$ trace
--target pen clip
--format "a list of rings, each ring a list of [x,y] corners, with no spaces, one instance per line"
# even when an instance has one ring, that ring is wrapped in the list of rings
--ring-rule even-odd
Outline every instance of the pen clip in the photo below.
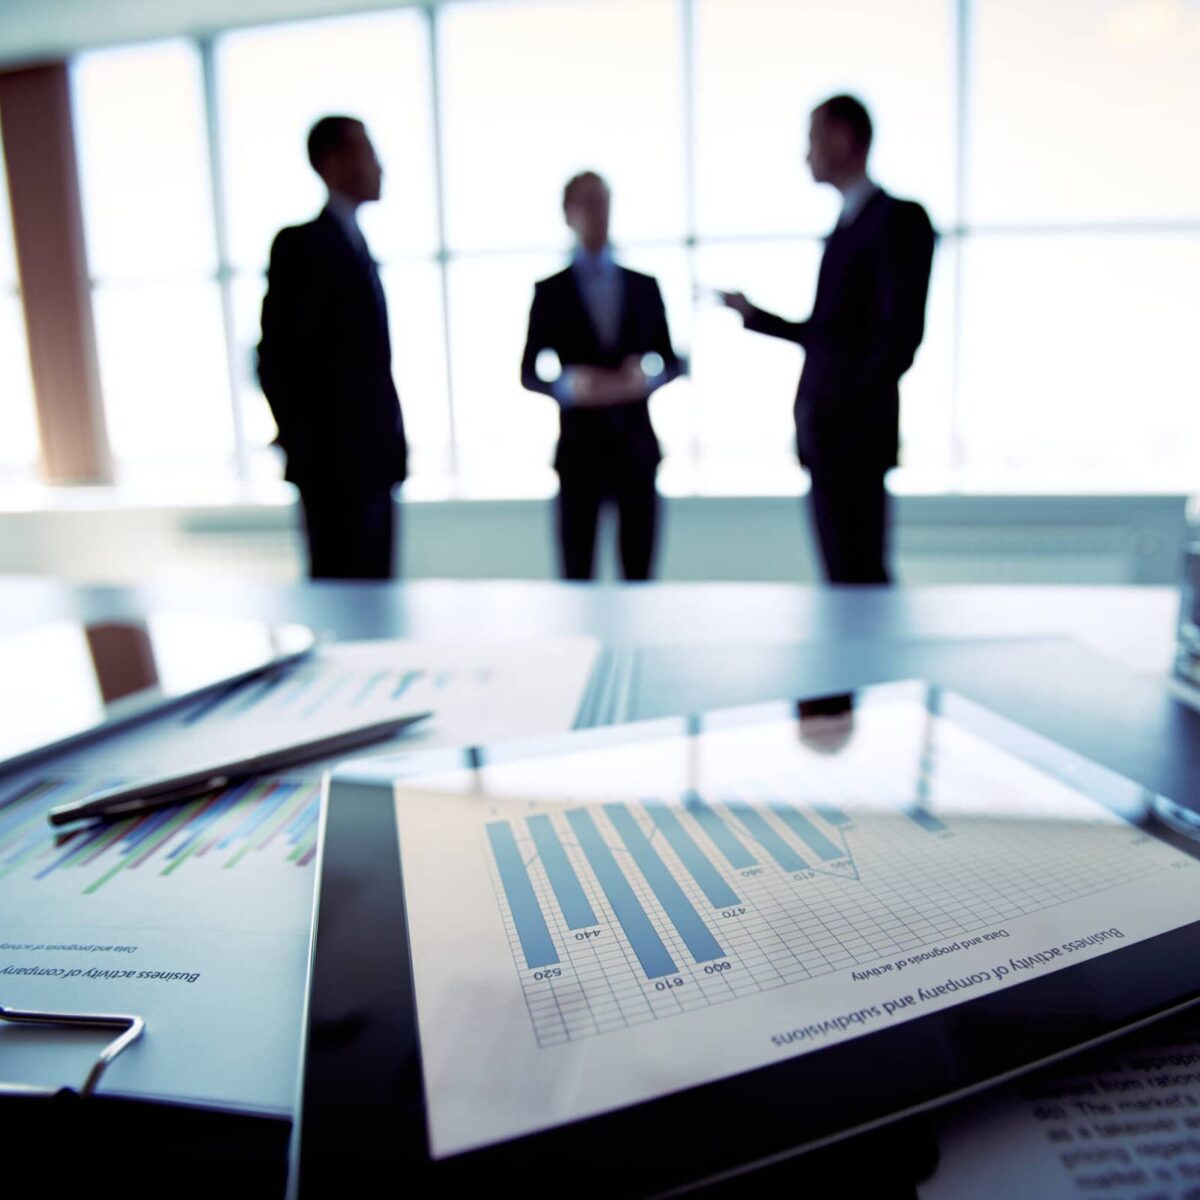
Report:
[[[120,819],[124,816],[142,813],[150,808],[163,806],[174,802],[195,799],[228,786],[231,781],[230,775],[210,776],[202,781],[168,786],[120,799],[120,795],[128,789],[126,784],[90,795],[85,803],[74,801],[49,809],[48,817],[50,823],[57,826],[91,818]],[[110,792],[117,798],[108,799]]]
[[[180,800],[197,799],[211,792],[223,789],[233,781],[229,775],[217,775],[196,783],[180,785],[165,785],[160,789],[146,792],[137,797],[106,803],[104,811],[106,816],[112,817],[127,813],[140,813],[148,807],[154,807]],[[102,796],[94,798],[102,800]]]

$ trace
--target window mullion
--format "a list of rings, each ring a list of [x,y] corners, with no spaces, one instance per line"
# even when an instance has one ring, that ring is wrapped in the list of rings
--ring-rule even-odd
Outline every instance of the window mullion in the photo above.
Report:
[[[215,46],[212,38],[203,38],[196,41],[201,58],[206,137],[217,260],[217,281],[219,289],[235,447],[235,472],[240,483],[249,480],[249,459],[242,402],[241,375],[238,360],[239,351],[232,290],[233,268],[230,259],[228,221],[222,165],[221,133],[217,94]]]

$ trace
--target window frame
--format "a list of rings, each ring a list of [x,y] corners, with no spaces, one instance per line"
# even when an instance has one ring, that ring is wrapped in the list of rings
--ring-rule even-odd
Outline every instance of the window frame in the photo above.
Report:
[[[972,471],[961,423],[971,401],[963,397],[964,249],[977,234],[992,238],[1029,235],[1030,227],[1016,223],[975,227],[969,219],[973,68],[978,0],[953,0],[947,8],[953,62],[949,71],[952,93],[954,143],[952,217],[939,231],[939,249],[948,297],[949,328],[945,332],[947,363],[939,374],[950,386],[945,444],[931,457],[948,465],[927,490],[948,493],[970,490]],[[456,0],[427,0],[415,7],[424,22],[427,42],[430,133],[436,207],[436,246],[432,254],[411,260],[434,265],[440,274],[443,369],[446,385],[448,443],[445,450],[446,477],[422,479],[423,490],[445,496],[470,496],[477,492],[462,471],[461,395],[456,392],[454,340],[468,332],[452,325],[452,265],[507,251],[501,247],[454,250],[447,235],[447,179],[443,97],[444,71],[440,30],[442,15]],[[236,482],[247,483],[254,477],[253,448],[248,443],[233,290],[246,271],[232,261],[222,149],[223,128],[218,98],[217,61],[221,32],[183,38],[197,48],[202,64],[204,119],[212,194],[210,199],[217,247],[215,281],[220,291],[234,444],[231,448]],[[762,241],[754,232],[702,236],[696,214],[697,14],[703,0],[673,0],[678,18],[676,52],[681,83],[684,214],[680,234],[665,240],[622,243],[622,249],[631,252],[667,247],[684,251],[690,285],[697,286],[697,257],[704,249]],[[702,421],[697,407],[693,405],[688,436],[676,438],[669,477],[685,481],[682,494],[710,494],[714,487],[694,482],[713,477],[719,458],[702,439]],[[1113,238],[1147,232],[1146,222],[1129,221],[1093,226],[1084,223],[1041,230],[1049,234],[1102,233]],[[543,245],[522,247],[522,253],[562,252],[555,230],[549,230]],[[777,244],[813,244],[813,234],[781,234],[769,238]],[[922,490],[922,479],[901,469],[897,490]],[[1171,223],[1170,232],[1200,236],[1199,220]],[[1067,490],[1096,491],[1095,480],[1067,482]],[[755,486],[717,486],[716,491],[755,494]],[[530,495],[541,494],[540,479],[527,488]]]

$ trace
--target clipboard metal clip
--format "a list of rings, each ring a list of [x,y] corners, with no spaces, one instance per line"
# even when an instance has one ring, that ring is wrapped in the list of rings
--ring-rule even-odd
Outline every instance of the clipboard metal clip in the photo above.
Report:
[[[95,1092],[108,1065],[126,1048],[141,1037],[145,1029],[145,1021],[141,1016],[129,1014],[103,1014],[61,1013],[33,1010],[20,1010],[0,1005],[0,1022],[23,1025],[46,1026],[64,1029],[117,1030],[117,1035],[98,1054],[78,1094],[87,1098]],[[37,1085],[0,1083],[0,1095],[53,1095],[62,1089]]]

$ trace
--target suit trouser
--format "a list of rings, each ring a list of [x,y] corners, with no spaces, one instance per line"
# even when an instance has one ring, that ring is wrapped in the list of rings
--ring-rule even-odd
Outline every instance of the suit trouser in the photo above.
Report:
[[[302,486],[300,490],[309,554],[311,579],[365,579],[386,580],[394,577],[395,506],[390,488],[359,492],[351,492],[329,488],[308,488]]]
[[[652,573],[657,531],[659,500],[655,485],[656,465],[649,468],[623,469],[607,473],[592,470],[561,467],[557,512],[561,575],[566,580],[591,580],[594,576],[594,552],[600,508],[609,499],[616,504],[619,523],[618,541],[623,577],[629,581],[645,581]]]
[[[886,468],[842,463],[829,466],[811,463],[809,507],[828,582],[835,584],[886,584],[891,581],[887,565],[888,495],[885,485]]]

